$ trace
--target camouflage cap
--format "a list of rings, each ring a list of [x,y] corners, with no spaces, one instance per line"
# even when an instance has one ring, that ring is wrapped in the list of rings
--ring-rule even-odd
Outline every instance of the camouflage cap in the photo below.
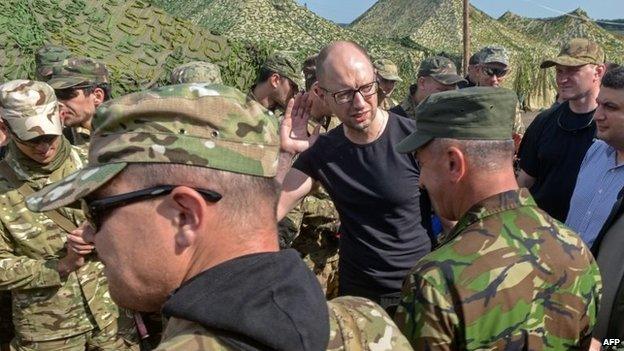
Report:
[[[379,75],[384,79],[391,81],[397,81],[401,82],[404,81],[400,78],[397,65],[390,60],[386,59],[378,59],[380,60],[375,60],[373,64]]]
[[[53,66],[53,71],[48,83],[53,88],[56,90],[69,88],[80,85],[90,85],[108,82],[108,70],[104,64],[89,58],[74,58],[66,58],[60,65]]]
[[[500,63],[509,66],[509,56],[507,51],[504,47],[496,45],[491,45],[484,47],[476,53],[476,62],[479,64],[496,63]]]
[[[302,89],[304,86],[304,78],[302,73],[300,64],[298,62],[294,57],[294,52],[290,51],[276,51],[268,57],[263,66],[264,68],[277,73],[289,79],[296,84],[298,89]]]
[[[221,77],[220,68],[215,64],[202,61],[194,61],[179,66],[173,69],[171,73],[170,80],[170,84],[197,83],[222,84],[223,82]]]
[[[395,146],[399,153],[408,153],[418,149],[436,138],[448,138],[464,140],[511,140],[513,123],[517,101],[517,95],[512,91],[504,88],[486,87],[474,87],[432,94],[418,106],[415,113],[418,117],[418,129]]]
[[[62,126],[59,114],[59,107],[53,89],[47,84],[43,82],[26,80],[13,80],[0,85],[0,115],[7,124],[12,132],[20,139],[25,141],[30,140],[43,135],[62,135]]]
[[[88,195],[110,180],[131,163],[166,163],[183,164],[263,177],[275,177],[277,170],[279,150],[278,123],[261,105],[250,99],[236,89],[224,85],[191,83],[187,84],[167,86],[127,95],[110,101],[100,106],[93,121],[94,132],[91,136],[88,167],[38,192],[27,199],[27,207],[34,211],[44,211],[68,205]]]
[[[53,66],[62,63],[63,61],[71,56],[71,53],[66,47],[49,44],[45,44],[36,51],[35,56],[35,62],[36,66],[35,71],[35,78],[40,81],[48,81],[53,72]]]
[[[600,46],[591,40],[584,38],[574,38],[564,44],[558,56],[554,58],[546,60],[541,63],[540,68],[548,68],[556,65],[571,66],[580,66],[588,64],[603,64],[605,61],[605,56],[604,52]]]
[[[441,56],[434,56],[425,59],[421,62],[417,76],[418,77],[431,77],[441,84],[448,85],[454,85],[460,82],[466,82],[465,79],[457,74],[457,70],[455,64],[448,58]]]

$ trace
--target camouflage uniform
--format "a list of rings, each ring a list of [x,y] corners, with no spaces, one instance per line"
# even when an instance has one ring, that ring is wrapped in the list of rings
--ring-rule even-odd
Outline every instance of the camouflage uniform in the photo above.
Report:
[[[108,70],[104,64],[89,58],[70,57],[63,60],[58,64],[52,67],[52,71],[49,77],[48,83],[54,90],[61,90],[73,88],[84,87],[105,83],[109,83],[108,74]],[[73,145],[80,146],[88,148],[90,137],[90,130],[79,126],[75,126],[67,129],[64,133]]]
[[[450,233],[441,235],[438,248],[421,259],[405,280],[401,301],[394,319],[416,349],[465,350],[536,350],[551,349],[556,350],[587,349],[596,320],[601,288],[600,276],[596,262],[579,236],[538,208],[527,189],[504,191],[477,202],[461,217]],[[463,140],[509,140],[514,111],[515,93],[503,88],[479,87],[433,94],[418,107],[419,128],[395,147],[400,152],[414,152],[436,138],[449,138]],[[435,172],[435,168],[430,165],[421,172]]]
[[[18,350],[55,350],[63,346],[70,350],[84,350],[87,343],[109,350],[119,350],[128,349],[123,340],[117,337],[117,307],[110,299],[102,264],[92,255],[86,257],[84,266],[62,278],[57,270],[58,261],[66,255],[66,231],[46,215],[30,212],[25,205],[24,197],[8,179],[0,178],[0,204],[3,209],[0,228],[0,289],[12,291],[13,317],[16,335],[11,345]],[[21,139],[26,141],[42,135],[61,135],[61,125],[53,90],[45,83],[22,80],[16,80],[0,86],[0,113],[13,132]],[[6,161],[17,177],[36,190],[57,181],[82,167],[84,161],[77,150],[63,138],[56,158],[47,165],[39,164],[25,155],[11,142]],[[85,220],[81,210],[66,207],[59,209],[60,213],[77,226]]]
[[[212,84],[216,83],[221,84],[222,80],[219,66],[212,63],[201,61],[194,61],[179,66],[173,69],[170,76],[170,84],[195,83],[207,83]]]
[[[88,167],[29,197],[26,202],[32,210],[45,211],[74,202],[88,195],[121,172],[128,164],[145,162],[186,164],[261,177],[273,178],[277,172],[279,149],[278,124],[259,104],[249,101],[236,89],[220,85],[186,84],[164,87],[119,98],[101,106],[94,121],[95,132],[90,151]],[[391,320],[380,307],[365,299],[348,297],[329,303],[330,317],[327,321],[331,329],[327,338],[331,340],[328,347],[332,350],[411,350],[410,346]],[[211,331],[196,323],[173,317],[168,323],[163,342],[157,350],[220,350],[229,348],[222,341],[220,332]],[[145,116],[164,116],[168,114],[179,116],[175,118],[150,118]],[[273,258],[280,253],[261,253]],[[220,113],[211,113],[217,105]],[[182,286],[170,299],[183,290]],[[319,286],[313,281],[312,285],[316,290]],[[321,291],[311,291],[317,295]]]

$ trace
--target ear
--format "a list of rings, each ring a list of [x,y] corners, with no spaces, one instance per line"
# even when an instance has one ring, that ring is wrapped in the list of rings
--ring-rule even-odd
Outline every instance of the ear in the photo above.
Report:
[[[105,93],[103,89],[98,87],[96,87],[93,91],[92,95],[94,96],[94,103],[96,107],[97,107],[104,102],[105,97]]]
[[[423,90],[426,83],[426,81],[425,77],[418,77],[417,81],[418,89]]]
[[[315,81],[310,88],[310,91],[316,95],[320,98],[321,98],[322,90],[319,86],[318,81]]]
[[[467,167],[465,155],[463,153],[460,149],[454,146],[451,146],[446,150],[447,164],[449,174],[451,182],[457,183],[463,178],[466,173],[466,169]]]
[[[274,89],[277,88],[280,83],[280,79],[281,79],[280,75],[276,73],[273,73],[269,78],[269,83]]]
[[[595,75],[597,80],[600,81],[606,72],[606,66],[603,64],[599,64],[601,65],[596,65],[595,70]]]
[[[175,238],[176,246],[182,249],[193,246],[197,241],[200,232],[210,218],[208,209],[208,205],[201,195],[192,188],[184,186],[179,186],[173,190],[169,196],[171,201],[170,202],[175,214],[174,223],[178,228]]]

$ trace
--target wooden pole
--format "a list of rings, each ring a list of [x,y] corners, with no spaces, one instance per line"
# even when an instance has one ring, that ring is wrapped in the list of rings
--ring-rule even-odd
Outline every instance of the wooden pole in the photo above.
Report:
[[[469,0],[463,0],[463,60],[462,64],[463,70],[463,74],[466,75],[468,74],[468,68],[470,52],[470,38],[469,15]]]

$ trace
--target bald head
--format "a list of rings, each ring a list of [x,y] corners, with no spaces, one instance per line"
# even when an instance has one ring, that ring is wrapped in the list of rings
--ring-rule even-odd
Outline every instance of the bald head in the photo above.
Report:
[[[321,50],[317,58],[317,63],[316,72],[318,81],[324,86],[331,84],[330,80],[336,77],[336,73],[345,73],[348,75],[354,75],[361,71],[374,73],[374,68],[366,50],[356,43],[349,41],[338,41],[330,44]]]

